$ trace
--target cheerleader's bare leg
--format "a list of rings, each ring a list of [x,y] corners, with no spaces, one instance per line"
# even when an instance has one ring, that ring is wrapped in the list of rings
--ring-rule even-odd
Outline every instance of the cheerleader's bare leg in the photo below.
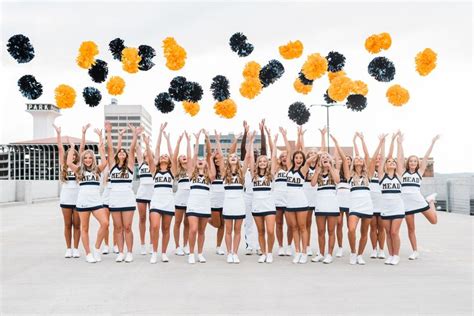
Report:
[[[175,246],[177,250],[180,246],[180,230],[181,222],[182,224],[184,218],[185,210],[181,209],[175,209],[175,220],[173,230],[174,239],[175,241]]]
[[[338,246],[340,248],[342,248],[343,238],[343,222],[344,212],[340,212],[340,214],[338,217],[337,225],[336,230],[336,234]]]
[[[316,220],[318,235],[318,241],[320,253],[323,255],[325,255],[325,233],[326,227],[325,229],[326,223],[326,216],[316,216]]]
[[[392,256],[394,255],[393,250],[393,248],[391,236],[391,231],[392,221],[390,220],[383,220],[383,223],[386,234],[387,248],[388,246],[389,255]]]
[[[433,201],[430,201],[429,203],[430,209],[426,211],[422,212],[422,213],[431,224],[437,224],[437,215],[436,208]]]
[[[287,224],[292,233],[293,240],[294,240],[295,250],[296,254],[301,252],[300,245],[300,237],[297,223],[297,219],[296,212],[285,212],[286,220],[287,220]]]
[[[202,254],[205,240],[205,230],[207,225],[208,219],[206,218],[199,218],[198,225],[198,254]]]
[[[262,216],[254,216],[254,219],[256,224],[258,235],[258,240],[260,248],[263,254],[265,254],[267,253],[266,249],[265,232],[265,226],[264,217]]]
[[[297,228],[300,240],[301,240],[301,252],[303,253],[307,253],[307,247],[309,243],[307,225],[307,216],[308,212],[304,211],[302,212],[296,212]],[[296,238],[295,240],[295,245],[296,243]]]
[[[267,236],[267,248],[266,246],[267,253],[272,253],[275,239],[275,220],[276,216],[274,215],[268,215],[263,219],[265,219],[265,223]]]
[[[284,212],[281,210],[277,210],[276,213],[276,219],[275,217],[276,225],[276,234],[277,240],[279,247],[283,247],[283,224],[284,218],[283,220]]]
[[[157,253],[158,249],[159,233],[161,220],[161,216],[162,215],[157,212],[150,212],[150,229],[152,248],[153,246],[153,252]]]
[[[97,232],[97,236],[95,246],[96,249],[100,249],[102,243],[105,237],[109,224],[109,220],[107,216],[106,211],[102,208],[92,212],[93,215],[99,223],[99,228]]]
[[[394,255],[399,256],[400,248],[400,237],[399,233],[401,224],[402,223],[402,219],[394,219],[392,221],[390,233],[390,238],[392,242],[392,250],[394,254]]]
[[[77,249],[79,245],[80,239],[80,219],[79,212],[75,211],[74,211],[72,215],[73,235],[73,240],[74,248]]]
[[[148,203],[138,202],[137,207],[139,215],[139,227],[140,241],[141,245],[144,245],[145,243],[146,222],[147,206]]]
[[[378,228],[378,224],[379,216],[373,215],[370,224],[370,237],[372,248],[372,249],[376,250],[377,248],[377,243],[379,236]]]
[[[184,226],[183,231],[183,245],[185,248],[188,244],[189,236],[189,224],[188,219],[185,215],[183,223]]]
[[[237,254],[238,252],[239,247],[241,238],[241,229],[243,221],[243,219],[236,219],[234,223],[234,231],[233,244],[234,254]]]
[[[328,252],[331,256],[333,253],[334,247],[336,242],[335,229],[336,231],[337,219],[339,219],[335,216],[328,216],[327,219],[328,240]]]
[[[233,221],[235,220],[227,219],[223,221],[225,221],[225,242],[228,254],[232,254],[233,249],[232,246],[232,239]]]
[[[194,254],[195,252],[195,247],[198,231],[199,218],[195,216],[190,216],[189,218],[188,216],[189,228],[189,242],[190,254]],[[199,244],[198,247],[199,249]]]
[[[108,225],[104,239],[104,244],[108,246],[109,244],[109,227]],[[103,210],[105,211],[106,215],[109,220],[110,223],[110,212],[108,208],[104,207]],[[114,242],[114,246],[115,244],[115,238],[113,238]]]
[[[356,231],[359,220],[359,217],[354,215],[350,215],[348,221],[348,227],[349,225],[348,234],[348,238],[351,251],[352,254],[356,253]]]
[[[386,235],[382,218],[379,216],[377,216],[377,235],[379,247],[381,251],[384,249],[385,243]]]
[[[92,252],[90,251],[89,238],[89,223],[91,212],[85,212],[79,212],[80,219],[81,223],[81,237],[82,242],[86,255]]]
[[[363,218],[361,219],[361,223],[360,232],[361,234],[359,242],[358,255],[363,255],[368,239],[368,234],[371,221],[371,218]]]
[[[133,249],[133,238],[132,225],[133,221],[134,211],[124,211],[126,212],[121,212],[125,239],[126,244],[127,248],[127,251],[131,253]]]
[[[164,214],[162,217],[161,230],[162,228],[162,253],[166,253],[169,242],[170,236],[170,229],[172,217],[173,216]]]
[[[417,251],[417,242],[415,230],[415,218],[414,214],[407,214],[405,217],[408,233],[409,240],[413,251]]]
[[[308,248],[310,248],[311,235],[312,217],[314,212],[313,210],[309,210],[307,213],[306,223],[307,239],[307,243],[305,246]]]
[[[67,249],[71,248],[72,235],[73,217],[73,209],[66,208],[62,208],[62,212],[64,223],[64,236],[66,243]]]
[[[123,224],[122,220],[122,216],[120,212],[112,212],[111,211],[114,229],[113,233],[115,240],[119,249],[119,253],[123,253],[124,245]]]

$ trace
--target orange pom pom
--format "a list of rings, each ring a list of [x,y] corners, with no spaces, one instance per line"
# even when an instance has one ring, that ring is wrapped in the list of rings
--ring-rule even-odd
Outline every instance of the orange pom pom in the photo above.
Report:
[[[75,90],[71,87],[67,85],[63,84],[60,84],[55,90],[55,95],[56,105],[61,109],[71,108],[74,104],[75,102],[76,94]]]
[[[196,115],[200,110],[200,105],[196,102],[183,101],[182,105],[186,113],[190,114],[192,117]]]
[[[353,81],[352,93],[355,94],[360,94],[364,96],[366,96],[368,92],[368,86],[363,81],[357,80],[355,81]]]
[[[122,65],[123,70],[130,73],[137,73],[139,70],[139,62],[142,60],[141,56],[139,56],[138,49],[132,47],[128,47],[124,49],[123,48],[121,57]]]
[[[340,71],[334,72],[328,72],[328,77],[330,84],[332,81],[332,80],[339,76],[346,76],[346,75],[345,71],[341,70]]]
[[[379,34],[379,39],[381,48],[385,50],[389,49],[391,47],[392,41],[391,37],[389,33],[384,32],[384,33]]]
[[[347,98],[348,94],[349,95],[353,88],[353,83],[351,79],[347,77],[343,76],[339,76],[335,78],[334,78],[330,85],[328,89],[328,94],[330,98],[336,101],[342,101]]]
[[[379,53],[382,49],[386,50],[390,48],[392,41],[391,37],[389,33],[383,32],[385,33],[378,34],[374,34],[368,37],[365,42],[365,47],[367,51],[373,54]]]
[[[386,96],[391,104],[395,106],[401,106],[407,103],[410,97],[408,90],[404,88],[399,85],[394,85],[387,89]]]
[[[312,85],[307,85],[303,84],[299,78],[296,78],[293,85],[295,89],[298,93],[307,94],[312,91]]]
[[[279,51],[281,56],[286,59],[293,59],[298,58],[302,55],[303,51],[303,45],[301,41],[298,40],[294,42],[289,42],[285,45],[279,47]]]
[[[302,72],[307,79],[310,80],[314,80],[319,78],[325,74],[327,70],[328,66],[328,63],[325,57],[322,57],[319,53],[315,53],[308,56],[308,57],[302,68]]]
[[[108,81],[106,86],[109,93],[109,94],[114,95],[119,95],[123,93],[125,86],[125,82],[121,77],[117,76],[112,76]]]
[[[178,70],[184,67],[185,63],[185,60],[187,56],[186,52],[183,47],[177,44],[176,40],[172,37],[169,37],[163,40],[164,57],[167,59],[166,66],[171,70]]]
[[[258,77],[254,78],[247,77],[245,81],[241,84],[240,91],[241,95],[249,99],[253,99],[254,98],[261,92],[262,88],[262,84],[259,79]]]
[[[243,73],[244,78],[257,78],[259,77],[259,73],[261,69],[261,67],[258,63],[254,61],[250,61],[245,65],[242,75]]]
[[[428,48],[427,48],[417,54],[415,59],[416,67],[417,72],[422,76],[426,76],[427,75],[436,67],[437,55],[432,49]]]
[[[226,100],[219,102],[218,102],[214,105],[215,113],[220,116],[229,119],[234,117],[237,111],[237,107],[235,103],[232,99],[226,99]]]
[[[97,45],[92,41],[86,41],[81,44],[81,45],[79,49],[79,54],[77,58],[76,57],[76,62],[78,66],[85,69],[89,69],[91,66],[95,64],[95,57],[99,52]]]

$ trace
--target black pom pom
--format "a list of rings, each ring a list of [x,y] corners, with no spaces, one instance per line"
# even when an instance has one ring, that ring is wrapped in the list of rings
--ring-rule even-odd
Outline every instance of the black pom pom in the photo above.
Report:
[[[170,86],[168,90],[169,95],[176,101],[180,102],[181,101],[185,100],[186,94],[186,89],[185,85],[187,81],[185,77],[179,76],[176,77],[171,80],[170,85]]]
[[[331,104],[336,103],[336,101],[330,98],[328,94],[328,93],[327,89],[324,95],[324,99],[326,103],[327,104]]]
[[[299,75],[298,79],[299,78],[301,82],[302,83],[305,85],[312,85],[314,80],[310,80],[306,78],[302,72],[300,70]]]
[[[155,105],[158,110],[163,113],[168,113],[174,110],[174,103],[169,93],[165,92],[161,92],[163,93],[158,94],[156,98],[155,99]]]
[[[342,70],[345,64],[345,62],[346,58],[341,54],[337,52],[331,51],[331,53],[330,51],[326,57],[326,58],[328,62],[328,69],[326,69],[330,72],[336,72]]]
[[[253,44],[247,43],[247,38],[244,34],[239,32],[232,35],[229,41],[230,46],[232,50],[233,51],[237,53],[240,57],[245,57],[251,54],[254,48]]]
[[[352,94],[354,95],[349,95],[347,98],[347,104],[346,102],[347,107],[353,111],[355,111],[359,112],[365,109],[367,105],[367,98],[364,96],[360,94]]]
[[[35,100],[41,96],[43,92],[43,88],[41,84],[42,83],[37,82],[35,77],[31,75],[23,75],[18,81],[18,85],[20,89],[21,94],[25,97],[31,100]]]
[[[83,91],[83,96],[86,104],[87,104],[91,107],[96,107],[100,102],[102,98],[102,96],[99,90],[93,87],[85,87]]]
[[[217,75],[211,80],[213,81],[210,88],[211,88],[214,99],[220,102],[225,100],[229,98],[230,96],[229,86],[229,82],[227,78],[226,77],[221,75]]]
[[[125,41],[119,38],[116,38],[109,43],[109,50],[110,50],[112,54],[114,59],[121,61],[121,57],[122,51],[125,47],[124,42]]]
[[[277,60],[271,60],[268,64],[261,68],[259,75],[259,78],[264,88],[265,87],[266,87],[273,83],[282,76],[285,70],[284,69],[283,65]]]
[[[395,68],[394,64],[390,60],[385,57],[375,57],[368,65],[368,73],[378,81],[385,82],[389,82],[394,79],[395,73]]]
[[[147,45],[140,45],[138,48],[139,52],[139,56],[143,59],[139,62],[139,69],[143,71],[147,71],[149,70],[155,65],[152,60],[156,55],[156,54],[155,50],[151,47]]]
[[[185,85],[185,100],[189,101],[190,102],[197,102],[201,100],[203,94],[203,90],[200,84],[195,82],[186,82]]]
[[[88,72],[92,80],[93,81],[97,83],[101,83],[105,81],[107,77],[108,73],[108,66],[106,62],[102,60],[98,59],[97,58],[94,65],[90,68]]]
[[[8,41],[7,45],[7,49],[11,56],[19,63],[26,63],[30,61],[34,58],[35,54],[34,53],[34,49],[29,40],[29,38],[21,34],[18,34],[11,37]]]
[[[291,104],[288,111],[288,117],[299,125],[302,125],[308,122],[311,113],[304,103],[300,102],[296,102],[292,104]]]

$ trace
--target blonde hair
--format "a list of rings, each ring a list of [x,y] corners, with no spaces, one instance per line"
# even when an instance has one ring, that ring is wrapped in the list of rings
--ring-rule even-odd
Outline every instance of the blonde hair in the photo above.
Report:
[[[267,156],[263,155],[261,155],[257,157],[255,165],[253,172],[253,180],[256,180],[260,173],[259,174],[260,169],[258,166],[259,161],[261,158],[265,158],[267,161],[267,166],[265,169],[264,175],[265,177],[265,184],[268,185],[272,182],[273,178],[273,176],[271,172],[271,165],[270,161]]]
[[[171,169],[172,164],[171,159],[172,158],[168,156],[168,160],[167,167],[166,166],[167,171],[170,171]],[[160,171],[160,162],[158,158],[158,163],[157,161],[155,168],[156,166],[156,172]]]
[[[183,167],[182,162],[181,164],[180,160],[178,156],[177,163],[177,176],[178,180],[180,178],[186,177],[187,173],[187,168]],[[194,170],[193,173],[194,175]]]
[[[228,155],[226,159],[225,166],[225,173],[226,175],[225,180],[227,183],[231,183],[232,179],[232,170],[231,165],[229,161],[230,155]],[[244,184],[244,176],[241,165],[240,164],[240,160],[241,159],[237,158],[238,160],[236,164],[236,172],[238,180],[238,181],[240,184]]]
[[[94,152],[92,150],[88,149],[81,154],[80,159],[80,163],[79,168],[77,174],[77,181],[81,181],[83,178],[85,170],[93,173],[97,176],[100,176],[99,168],[98,167]],[[89,168],[84,165],[84,159],[87,154],[91,155],[92,157],[92,164]]]
[[[324,153],[322,154],[320,154],[318,158],[318,164],[321,169],[321,171],[318,175],[317,182],[318,186],[322,186],[323,184],[323,178],[322,180],[323,174],[322,175],[323,168],[322,161],[321,157],[323,154],[327,154],[331,161],[329,162],[332,164],[335,162],[329,153]],[[327,183],[328,185],[335,184],[334,180],[332,177],[331,173],[328,173],[328,181]]]
[[[60,174],[60,181],[62,182],[66,182],[68,179],[67,170],[68,172],[67,157],[70,150],[73,150],[76,157],[74,158],[73,163],[76,164],[78,163],[79,159],[79,153],[73,148],[69,148],[64,155],[61,169]]]
[[[360,185],[367,186],[369,182],[368,176],[368,172],[366,164],[365,159],[364,159],[360,157],[355,157],[352,161],[351,168],[351,175],[353,179],[354,182],[358,185]],[[362,168],[361,175],[359,176],[356,171],[355,167],[355,163],[354,163],[356,158],[360,159],[363,163]],[[361,178],[362,178],[362,182],[359,182]]]
[[[211,181],[209,175],[209,167],[207,163],[206,164],[203,170],[203,174],[205,178],[207,184],[209,184]],[[199,170],[196,163],[196,165],[194,168],[193,172],[191,176],[191,180],[196,180],[199,174]]]

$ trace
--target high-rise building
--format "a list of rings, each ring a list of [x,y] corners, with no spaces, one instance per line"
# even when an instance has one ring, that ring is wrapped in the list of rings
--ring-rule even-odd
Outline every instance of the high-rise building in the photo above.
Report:
[[[236,134],[230,133],[225,135],[221,135],[220,142],[223,154],[226,155],[229,153],[230,147],[235,137]],[[259,133],[255,138],[254,147],[256,154],[260,153],[261,138]],[[205,143],[199,144],[198,153],[199,157],[203,157],[205,152]],[[240,158],[241,150],[241,144],[242,136],[238,140],[236,153]],[[209,135],[210,142],[213,149],[215,149],[216,145],[215,135]],[[267,150],[269,155],[269,147],[267,143]]]
[[[147,135],[151,135],[152,131],[152,118],[148,111],[141,105],[124,105],[118,104],[116,99],[112,99],[111,104],[105,105],[104,108],[104,114],[105,120],[110,121],[112,126],[112,131],[111,135],[114,148],[117,144],[119,131],[128,127],[128,124],[142,127]],[[129,131],[124,134],[122,142],[122,146],[126,149],[130,148],[132,137],[131,131]]]

